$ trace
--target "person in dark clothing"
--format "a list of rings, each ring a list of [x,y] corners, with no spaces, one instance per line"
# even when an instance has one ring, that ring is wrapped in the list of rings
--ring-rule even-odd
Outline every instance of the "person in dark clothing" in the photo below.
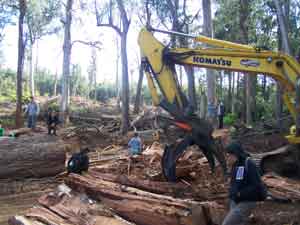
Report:
[[[218,105],[217,115],[218,113],[218,119],[219,123],[218,128],[221,129],[223,128],[223,119],[225,112],[225,108],[223,102],[219,102],[221,103]]]
[[[48,134],[51,135],[53,131],[53,134],[56,135],[57,125],[59,124],[59,120],[58,115],[56,111],[52,111],[52,109],[48,114],[47,120],[48,130]]]
[[[259,171],[254,162],[249,158],[249,154],[245,152],[240,144],[235,141],[225,148],[229,154],[236,159],[236,160],[232,167],[231,174],[231,179],[229,191],[230,205],[230,210],[223,222],[222,225],[241,225],[245,223],[251,212],[255,207],[257,201],[261,201],[265,200],[267,195],[267,191],[265,186],[261,180]]]
[[[71,173],[82,174],[82,172],[87,172],[89,167],[89,161],[88,152],[91,151],[87,148],[82,148],[79,153],[74,153],[70,159],[67,164],[67,170],[68,174]]]

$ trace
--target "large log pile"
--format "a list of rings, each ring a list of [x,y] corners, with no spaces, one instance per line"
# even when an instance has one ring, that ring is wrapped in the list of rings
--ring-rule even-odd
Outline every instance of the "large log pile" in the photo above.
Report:
[[[207,225],[213,222],[213,224],[220,224],[224,216],[225,208],[221,205],[215,202],[199,202],[188,200],[183,200],[164,195],[156,194],[137,188],[135,188],[108,181],[101,179],[101,175],[96,177],[90,174],[83,176],[73,175],[73,174],[67,178],[66,183],[74,189],[85,193],[92,198],[100,201],[112,209],[121,216],[132,222],[139,224],[150,225],[154,224],[159,225],[181,225],[179,224],[186,225],[193,224],[193,216],[197,215],[201,217],[200,221]]]
[[[70,225],[92,225],[90,224],[105,225],[109,224],[112,225],[123,225],[128,224],[113,214],[112,212],[101,205],[90,199],[85,195],[80,194],[75,192],[69,192],[67,187],[62,185],[54,192],[52,192],[39,198],[38,205],[28,210],[22,215],[17,215],[9,219],[9,224],[17,225],[33,225],[38,224],[57,225],[61,224]]]
[[[53,176],[65,170],[65,153],[66,145],[59,141],[56,137],[44,136],[36,134],[32,136],[21,137],[14,139],[8,139],[4,141],[0,142],[0,178],[12,178],[16,179],[17,178],[40,177]]]

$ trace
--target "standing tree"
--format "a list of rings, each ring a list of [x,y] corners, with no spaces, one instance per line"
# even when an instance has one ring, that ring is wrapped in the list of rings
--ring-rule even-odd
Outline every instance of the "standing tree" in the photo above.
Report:
[[[51,23],[58,17],[58,13],[60,9],[60,2],[57,0],[50,0],[52,1],[44,0],[33,0],[28,2],[27,10],[25,18],[28,30],[29,42],[28,56],[29,64],[29,69],[30,91],[32,96],[36,95],[35,94],[34,84],[33,61],[33,47],[36,41],[46,35],[58,32],[59,27]]]
[[[64,25],[64,33],[63,54],[63,65],[62,72],[63,70],[62,79],[62,98],[60,106],[61,118],[62,122],[64,123],[68,122],[68,113],[70,89],[70,72],[71,50],[71,46],[72,48],[71,39],[71,32],[72,16],[72,12],[73,0],[67,0],[67,2],[65,10],[65,19],[62,21]]]
[[[255,93],[256,83],[256,75],[245,74],[246,90],[245,94],[246,100],[246,123],[251,125],[254,119],[255,111],[255,99],[256,91]],[[251,1],[245,0],[240,0],[240,17],[239,19],[242,43],[244,44],[248,44],[249,42],[249,28],[250,24],[249,20],[250,20]]]
[[[94,89],[94,100],[98,99],[97,98],[96,90],[97,82],[96,84],[97,67],[97,57],[96,50],[95,48],[91,48],[91,59],[90,64],[88,70],[89,88],[89,97],[91,97],[92,89]]]
[[[116,0],[114,1],[110,0],[106,8],[108,10],[107,17],[107,23],[103,21],[103,17],[106,12],[104,10],[100,13],[99,9],[98,9],[96,0],[95,1],[95,8],[96,14],[97,26],[101,27],[109,27],[113,29],[117,32],[121,39],[121,51],[122,73],[122,94],[121,98],[122,106],[122,117],[121,132],[126,133],[129,128],[129,92],[128,69],[127,45],[127,36],[130,24],[130,20],[128,17],[123,0]],[[121,21],[120,25],[114,24],[114,17],[119,17]],[[119,15],[116,15],[116,7]]]
[[[26,41],[24,39],[24,34],[23,27],[26,10],[26,0],[19,0],[18,9],[19,9],[18,30],[18,35],[19,33],[18,40],[18,57],[17,78],[17,94],[16,115],[16,126],[17,128],[21,127],[23,123],[22,120],[22,87],[23,75],[24,59],[25,45]]]
[[[198,15],[198,12],[195,16],[188,15],[187,10],[187,0],[155,0],[153,1],[146,1],[145,6],[147,14],[151,13],[150,7],[154,8],[160,22],[162,24],[167,28],[170,23],[172,31],[189,33],[190,26]],[[193,67],[189,66],[184,66],[185,71],[187,75],[188,83],[188,95],[191,108],[195,110],[197,108],[195,86],[194,75],[194,71]],[[187,39],[182,37],[178,38],[174,34],[171,37],[171,47],[175,47],[177,43],[182,47],[188,47],[189,43]],[[147,20],[147,25],[150,25],[150,20]]]
[[[215,85],[216,80],[216,76],[214,70],[208,69],[206,74],[207,78],[207,93],[208,109],[207,117],[211,119],[215,119],[216,117],[215,107],[216,101],[215,103],[216,97],[216,83]],[[213,29],[211,11],[211,1],[209,0],[204,0],[202,1],[203,15],[203,32],[206,36],[210,37],[213,37]]]
[[[134,112],[135,114],[139,113],[139,109],[141,100],[141,94],[143,79],[144,75],[142,66],[140,63],[139,68],[139,76],[137,88],[135,101],[134,106]]]

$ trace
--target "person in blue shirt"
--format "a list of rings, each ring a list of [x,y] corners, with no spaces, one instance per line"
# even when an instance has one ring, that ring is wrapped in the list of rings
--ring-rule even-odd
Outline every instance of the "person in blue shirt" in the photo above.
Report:
[[[235,159],[231,172],[231,180],[229,189],[230,209],[222,224],[223,225],[240,225],[245,224],[251,212],[256,206],[256,202],[265,200],[267,196],[267,190],[264,184],[262,183],[260,173],[254,162],[249,158],[249,154],[244,151],[240,143],[234,142],[226,147],[227,152]]]
[[[142,143],[141,139],[138,135],[138,133],[134,133],[134,137],[130,139],[129,143],[128,144],[129,149],[130,153],[130,155],[136,155],[141,153],[142,149]]]
[[[25,111],[25,115],[26,113],[28,117],[28,121],[27,125],[29,129],[30,128],[34,130],[36,126],[36,122],[37,118],[38,115],[40,110],[39,107],[38,103],[35,100],[33,96],[31,96],[31,101],[27,106],[27,107]]]

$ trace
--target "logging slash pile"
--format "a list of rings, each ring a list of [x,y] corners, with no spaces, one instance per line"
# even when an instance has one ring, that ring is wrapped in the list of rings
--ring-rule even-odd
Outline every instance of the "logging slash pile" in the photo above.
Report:
[[[6,211],[4,204],[9,205],[9,201],[24,203],[22,208],[11,210],[14,214],[8,218],[8,223],[12,225],[52,225],[56,224],[79,225],[121,225],[125,224],[152,225],[220,225],[228,210],[228,201],[227,192],[229,179],[223,175],[219,166],[213,174],[210,170],[208,163],[200,151],[194,146],[190,147],[178,161],[176,173],[178,178],[176,183],[166,182],[161,172],[161,161],[164,145],[180,138],[179,134],[175,128],[168,131],[157,129],[154,118],[151,113],[145,113],[141,117],[137,117],[132,120],[132,126],[136,128],[144,140],[144,149],[141,155],[134,157],[129,157],[126,145],[133,132],[125,136],[119,135],[116,131],[119,125],[119,118],[115,115],[98,117],[97,121],[93,118],[80,115],[73,116],[74,126],[59,131],[60,137],[48,136],[43,132],[21,136],[11,141],[0,142],[0,168],[1,187],[0,192],[0,210]],[[248,224],[273,225],[294,225],[300,223],[300,181],[295,179],[287,178],[266,169],[267,173],[262,177],[273,197],[264,202],[260,203],[248,219]],[[265,159],[264,164],[266,168],[275,167],[272,163],[272,154],[266,151],[277,149],[285,153],[285,143],[275,139],[258,134],[245,140],[245,146],[256,160],[261,161]],[[73,151],[81,146],[88,146],[93,151],[89,153],[91,163],[89,171],[81,175],[65,173],[65,162]],[[214,135],[221,143],[225,144],[229,134],[228,130],[217,130]],[[35,199],[34,205],[25,202],[30,200]],[[147,128],[141,129],[143,122]],[[84,121],[84,123],[74,123],[77,121]]]

